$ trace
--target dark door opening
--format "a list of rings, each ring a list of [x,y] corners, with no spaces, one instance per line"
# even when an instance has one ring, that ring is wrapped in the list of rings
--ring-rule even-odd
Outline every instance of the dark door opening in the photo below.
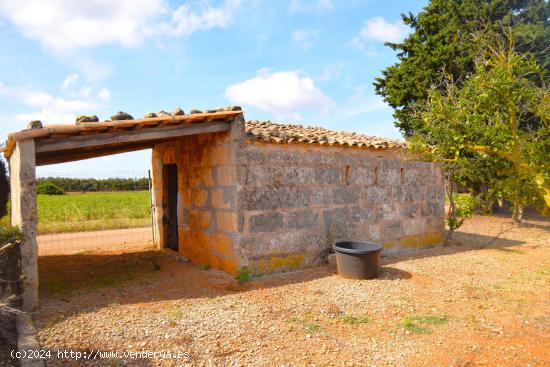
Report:
[[[179,247],[178,220],[177,206],[178,192],[178,173],[176,164],[166,164],[164,167],[164,174],[166,189],[165,203],[167,208],[166,227],[166,247],[175,251],[178,251]]]

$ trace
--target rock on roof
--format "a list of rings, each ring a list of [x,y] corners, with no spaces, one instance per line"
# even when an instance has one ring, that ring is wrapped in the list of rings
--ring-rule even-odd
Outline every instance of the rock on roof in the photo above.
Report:
[[[274,143],[300,143],[335,146],[360,147],[368,148],[396,150],[405,148],[405,144],[403,141],[360,134],[354,132],[350,132],[329,130],[319,127],[311,127],[299,125],[281,124],[274,123],[270,121],[250,121],[246,123],[246,132],[249,139],[263,142]]]
[[[0,153],[3,152],[5,157],[9,158],[13,152],[17,141],[28,139],[39,139],[46,138],[60,141],[72,136],[84,135],[89,136],[106,133],[142,130],[153,128],[159,128],[180,125],[203,123],[218,121],[231,121],[235,116],[243,113],[239,106],[229,106],[206,112],[199,111],[196,113],[187,115],[182,114],[177,111],[171,114],[166,113],[161,116],[141,118],[142,119],[128,119],[91,122],[78,121],[74,124],[50,125],[43,126],[41,122],[37,120],[30,123],[27,129],[17,132],[9,133],[5,146],[0,146]],[[79,120],[97,120],[89,118],[91,116],[85,116]]]

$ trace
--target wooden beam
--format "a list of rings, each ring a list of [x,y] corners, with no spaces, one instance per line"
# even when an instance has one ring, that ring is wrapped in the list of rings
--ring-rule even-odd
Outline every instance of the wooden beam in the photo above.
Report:
[[[48,125],[41,129],[25,130],[9,134],[10,138],[16,141],[33,138],[39,138],[47,136],[57,133],[63,133],[78,134],[83,131],[90,131],[122,127],[141,126],[146,126],[162,124],[167,124],[171,125],[178,124],[190,124],[208,120],[224,120],[228,118],[233,118],[237,115],[243,113],[243,111],[219,111],[221,112],[194,114],[175,116],[168,116],[130,120],[110,121],[89,123],[60,125]]]
[[[35,139],[37,156],[43,153],[67,151],[73,150],[78,151],[93,149],[108,149],[114,146],[120,147],[126,144],[130,145],[138,143],[158,142],[178,139],[180,137],[199,134],[221,132],[227,132],[230,128],[230,122],[209,122],[194,124],[190,124],[171,126],[164,126],[153,128],[146,128],[135,130],[110,132],[94,135],[72,136],[61,139],[49,139],[47,138]]]
[[[148,143],[146,144],[129,145],[118,147],[114,147],[110,148],[80,151],[67,151],[55,152],[54,154],[50,153],[37,154],[36,159],[36,165],[39,166],[69,162],[94,158],[111,155],[124,153],[148,149],[152,149],[155,143]]]
[[[221,111],[210,113],[193,114],[173,116],[164,116],[152,118],[145,118],[132,120],[112,121],[97,122],[91,123],[56,125],[48,125],[40,129],[25,130],[18,132],[9,133],[6,145],[3,151],[5,158],[9,158],[13,151],[16,142],[21,140],[45,138],[56,134],[67,135],[77,135],[89,133],[100,133],[121,128],[142,128],[166,125],[189,124],[198,123],[206,121],[214,121],[233,120],[236,116],[245,113],[241,110],[236,111]]]

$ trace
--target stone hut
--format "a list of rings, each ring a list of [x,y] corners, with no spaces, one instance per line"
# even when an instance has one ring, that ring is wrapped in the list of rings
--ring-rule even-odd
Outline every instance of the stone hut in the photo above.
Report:
[[[279,272],[324,263],[334,241],[344,239],[379,241],[390,251],[436,245],[444,240],[444,200],[443,177],[440,165],[406,160],[404,143],[398,141],[319,128],[254,121],[245,123],[244,113],[237,106],[203,112],[195,110],[186,116],[180,109],[178,113],[152,113],[141,119],[133,119],[126,113],[116,114],[111,121],[99,122],[95,119],[80,119],[77,124],[44,126],[36,124],[23,131],[10,134],[3,151],[10,164],[11,194],[11,223],[20,226],[25,236],[21,247],[23,282],[23,308],[32,311],[38,303],[36,183],[35,167],[145,149],[152,149],[154,228],[159,248],[172,250],[198,264],[206,264],[233,274],[246,267],[256,274]]]
[[[156,145],[153,150],[153,170],[159,238],[168,239],[161,246],[171,247],[191,261],[221,269],[233,274],[244,266],[256,273],[273,273],[324,263],[334,241],[344,239],[369,240],[379,242],[392,251],[435,245],[443,242],[444,224],[444,193],[442,172],[437,164],[404,160],[404,144],[399,141],[318,128],[253,121],[245,123],[239,116],[233,123],[231,132],[190,136],[179,140]],[[170,181],[167,165],[172,165],[177,172],[177,207],[171,211],[177,216],[177,239],[169,235],[171,219],[166,219],[166,207],[170,201],[167,186],[160,183]]]

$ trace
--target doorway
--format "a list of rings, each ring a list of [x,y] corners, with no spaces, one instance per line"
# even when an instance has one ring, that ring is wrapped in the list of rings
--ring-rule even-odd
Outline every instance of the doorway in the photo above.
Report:
[[[164,174],[166,187],[164,192],[166,193],[164,206],[167,208],[164,222],[166,227],[165,234],[166,247],[177,252],[179,251],[178,217],[178,172],[176,164],[164,164]]]

